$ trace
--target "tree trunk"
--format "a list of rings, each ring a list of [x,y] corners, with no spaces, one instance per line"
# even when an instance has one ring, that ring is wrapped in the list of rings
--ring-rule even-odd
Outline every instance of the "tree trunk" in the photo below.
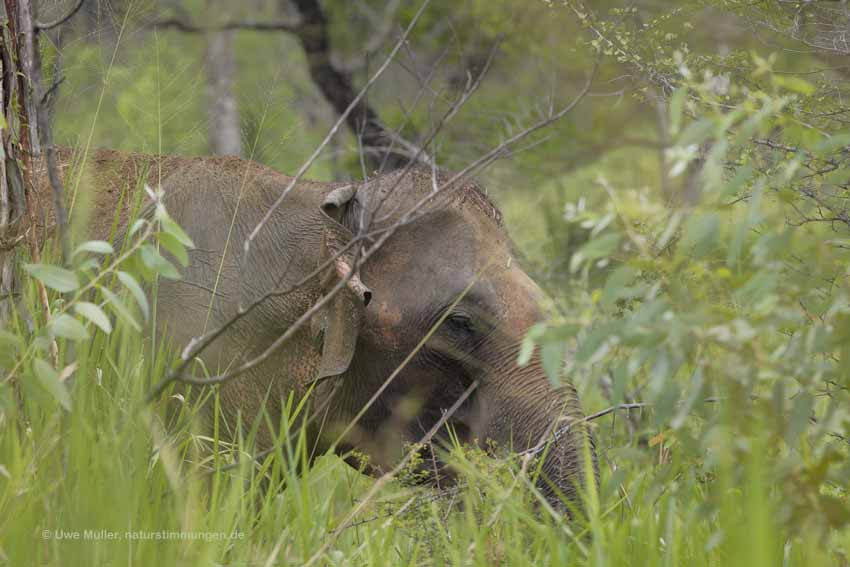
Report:
[[[221,155],[241,155],[241,142],[238,109],[233,90],[235,67],[233,48],[233,30],[207,31],[206,70],[207,77],[208,135],[209,144],[211,153]],[[210,2],[209,7],[215,6],[215,2]]]
[[[356,100],[358,92],[349,73],[335,66],[332,62],[328,18],[318,0],[292,0],[303,21],[294,31],[304,49],[311,78],[336,112],[341,115]],[[387,168],[392,169],[401,168],[411,161],[418,148],[384,125],[375,111],[363,97],[348,115],[346,121],[353,134],[358,137],[364,152],[364,158],[369,167],[376,170]],[[284,12],[290,0],[279,0],[280,11]],[[427,157],[424,153],[419,159]]]
[[[6,149],[7,129],[0,124],[0,136],[2,140],[0,147],[0,328],[10,318],[11,310],[10,304],[14,290],[14,251],[10,236],[15,205],[14,198],[9,189],[6,174]],[[6,62],[6,52],[5,29],[3,29],[0,41],[0,48],[3,52],[0,58],[0,84],[0,103],[5,112],[6,93],[4,87],[7,69]],[[8,125],[8,120],[4,113],[4,123]]]
[[[0,132],[3,147],[0,151],[0,217],[0,328],[9,320],[15,295],[18,289],[16,263],[16,249],[27,229],[27,204],[20,163],[29,163],[30,141],[30,129],[29,110],[31,99],[20,69],[21,49],[19,42],[23,39],[18,32],[19,22],[19,6],[15,0],[4,0],[6,19],[0,31],[0,98],[4,120]]]
[[[58,236],[63,256],[63,264],[69,260],[69,246],[62,184],[59,176],[49,122],[46,92],[43,88],[38,33],[46,29],[37,27],[36,7],[31,0],[4,0],[6,17],[0,33],[0,60],[2,67],[0,86],[0,109],[3,113],[2,146],[0,153],[0,267],[0,323],[8,320],[17,287],[16,246],[23,240],[28,241],[31,261],[39,264],[41,251],[35,224],[36,212],[28,195],[33,189],[32,178],[35,164],[42,159],[42,149],[46,149],[47,167],[53,196]],[[46,289],[40,281],[36,285],[46,319],[50,317],[50,306]],[[58,353],[54,341],[51,346],[55,359]]]

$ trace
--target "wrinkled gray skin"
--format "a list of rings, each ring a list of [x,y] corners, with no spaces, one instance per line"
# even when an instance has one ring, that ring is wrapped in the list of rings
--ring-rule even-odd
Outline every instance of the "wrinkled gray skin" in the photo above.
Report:
[[[322,377],[310,405],[327,413],[309,422],[308,440],[321,455],[472,281],[470,288],[422,348],[335,450],[344,453],[354,448],[368,455],[372,472],[386,471],[401,459],[406,444],[418,441],[474,379],[480,387],[449,422],[465,441],[522,451],[545,440],[552,430],[583,416],[574,388],[553,389],[536,356],[522,369],[516,365],[519,345],[530,325],[541,320],[541,290],[512,259],[511,244],[496,209],[473,182],[465,181],[448,196],[431,203],[415,221],[400,228],[361,268],[359,278],[372,294],[352,284],[342,289],[336,299],[265,363],[221,387],[221,408],[232,428],[239,413],[250,424],[266,399],[270,416],[280,416],[282,403],[293,391],[301,395],[315,378]],[[195,243],[182,281],[160,280],[158,295],[158,321],[182,349],[191,339],[226,322],[243,305],[271,289],[289,287],[305,277],[371,220],[371,230],[392,224],[432,190],[431,171],[393,172],[356,186],[300,181],[255,240],[245,264],[243,242],[291,179],[262,166],[234,158],[171,158],[155,166],[162,176],[168,211]],[[339,281],[336,270],[329,270],[287,295],[267,300],[200,356],[209,372],[223,371],[260,353]],[[554,501],[558,491],[572,497],[582,477],[586,429],[581,422],[551,445],[542,468],[541,490]],[[263,424],[258,433],[259,450],[268,447],[274,438]],[[108,164],[118,158],[104,157],[111,171],[139,170]],[[351,266],[354,255],[347,253],[341,257]]]

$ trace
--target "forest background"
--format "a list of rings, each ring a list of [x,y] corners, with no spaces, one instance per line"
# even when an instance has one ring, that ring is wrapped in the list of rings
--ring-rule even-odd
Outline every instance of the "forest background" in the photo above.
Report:
[[[540,348],[553,384],[568,374],[576,383],[599,442],[601,482],[585,491],[586,516],[569,520],[542,507],[521,464],[457,449],[452,454],[465,479],[458,489],[434,490],[397,479],[373,495],[370,480],[328,456],[304,475],[281,459],[227,467],[217,441],[186,428],[166,432],[140,403],[170,361],[137,338],[143,304],[131,294],[105,298],[114,327],[82,308],[60,327],[39,315],[39,284],[50,289],[50,308],[64,310],[61,285],[48,272],[30,269],[23,281],[32,321],[10,308],[0,344],[0,565],[212,564],[217,565],[443,565],[850,565],[850,152],[850,5],[844,0],[519,1],[291,0],[85,0],[67,21],[39,35],[56,144],[167,154],[238,154],[290,174],[299,170],[395,48],[396,54],[304,176],[319,180],[360,179],[412,157],[457,171],[490,154],[474,172],[501,208],[526,268],[552,297],[557,315],[529,333],[521,359]],[[116,528],[229,534],[213,541],[58,541],[55,531]],[[69,0],[38,2],[40,22],[63,16],[78,3]],[[20,249],[6,259],[33,261]],[[80,281],[92,276],[78,265]]]

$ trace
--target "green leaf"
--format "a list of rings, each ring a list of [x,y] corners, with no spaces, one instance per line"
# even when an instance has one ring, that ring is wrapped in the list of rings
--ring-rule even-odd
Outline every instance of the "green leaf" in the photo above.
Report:
[[[172,233],[158,232],[156,237],[162,247],[164,248],[184,267],[188,265],[188,255],[185,247]]]
[[[18,353],[20,351],[24,349],[24,341],[22,337],[0,328],[0,368],[6,367],[6,365],[11,365]]]
[[[671,98],[669,110],[670,116],[670,134],[674,137],[679,133],[681,126],[683,115],[684,105],[687,99],[688,90],[687,87],[681,87],[676,90]]]
[[[621,236],[616,233],[609,233],[585,243],[579,250],[574,253],[570,261],[570,271],[575,272],[580,268],[583,263],[607,257],[616,249],[620,242]]]
[[[148,225],[148,221],[145,219],[138,219],[132,225],[129,232],[129,236],[133,236],[135,234],[144,227]]]
[[[147,268],[160,275],[166,278],[175,280],[180,279],[180,274],[176,268],[167,260],[150,244],[146,244],[141,247],[140,254],[142,261]]]
[[[75,257],[79,254],[87,252],[98,254],[113,254],[114,250],[111,244],[105,241],[99,240],[92,240],[80,244],[74,251],[71,257]]]
[[[674,430],[682,427],[685,423],[692,410],[695,405],[703,395],[703,373],[702,368],[697,367],[694,371],[691,380],[689,396],[679,405],[671,421],[670,425]]]
[[[838,150],[847,149],[850,145],[850,134],[837,134],[825,139],[822,141],[814,145],[811,149],[813,153],[821,157],[831,154]]]
[[[603,350],[606,350],[606,341],[616,337],[616,323],[610,322],[594,329],[589,332],[579,344],[575,354],[575,360],[581,363],[585,363],[598,356]]]
[[[10,345],[17,349],[22,347],[24,344],[23,338],[19,336],[4,329],[0,329],[0,344],[5,344]]]
[[[533,354],[537,339],[539,339],[543,334],[546,328],[545,323],[536,323],[528,331],[521,344],[517,364],[521,367],[527,366],[530,361]]]
[[[792,406],[791,413],[787,422],[787,428],[785,434],[785,440],[790,446],[794,446],[796,438],[802,434],[809,421],[814,402],[814,398],[810,392],[803,391],[794,396]]]
[[[127,272],[119,271],[117,273],[118,278],[121,282],[130,292],[133,296],[142,312],[146,321],[149,317],[149,306],[147,297],[143,289],[132,275]]]
[[[72,272],[63,268],[55,266],[43,264],[25,264],[24,269],[46,286],[62,293],[67,293],[75,290],[79,288],[79,282],[76,275]]]
[[[615,270],[607,279],[602,292],[601,303],[606,306],[611,306],[618,300],[622,298],[631,296],[633,290],[629,286],[639,274],[638,270],[628,265],[623,265]]]
[[[70,396],[65,385],[60,379],[59,373],[46,361],[39,359],[33,359],[33,370],[39,382],[51,396],[67,410],[70,411],[72,406]]]
[[[89,257],[77,266],[77,271],[87,271],[98,272],[101,266],[97,259]]]
[[[167,233],[173,235],[184,247],[193,248],[194,244],[190,237],[185,232],[170,216],[165,215],[161,220],[162,229]]]
[[[109,304],[118,317],[129,325],[137,332],[141,332],[141,327],[119,297],[114,293],[105,287],[101,287],[100,290],[103,295],[107,300]]]
[[[677,140],[676,145],[681,146],[688,146],[692,144],[700,144],[711,138],[716,128],[715,122],[707,118],[690,123],[687,128],[683,131],[679,140]]]
[[[93,303],[87,302],[80,302],[75,305],[75,311],[90,321],[108,335],[112,330],[112,326],[110,320],[101,307]]]
[[[718,236],[720,225],[719,219],[716,213],[711,212],[699,215],[695,215],[685,224],[684,235],[676,250],[681,254],[685,256],[692,254],[698,258],[704,256],[714,245]]]
[[[553,342],[542,345],[541,350],[541,362],[545,373],[551,384],[556,388],[562,386],[561,379],[561,371],[564,361],[564,345],[559,342]]]
[[[76,341],[83,341],[88,339],[89,335],[82,323],[73,317],[65,313],[61,313],[52,317],[49,321],[48,326],[51,333],[55,336],[70,339]]]
[[[793,92],[806,96],[813,94],[816,90],[815,86],[800,77],[783,75],[775,75],[772,77],[774,84],[787,90]]]

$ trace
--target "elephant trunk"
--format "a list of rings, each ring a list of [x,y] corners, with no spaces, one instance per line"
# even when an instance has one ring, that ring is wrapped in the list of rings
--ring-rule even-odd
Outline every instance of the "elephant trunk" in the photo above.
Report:
[[[530,449],[531,454],[537,452],[543,460],[537,484],[539,490],[556,509],[562,509],[565,503],[580,505],[581,493],[587,490],[587,470],[593,470],[592,482],[598,482],[598,470],[594,442],[591,434],[579,415],[559,420],[558,425],[553,431],[548,440]],[[591,460],[589,469],[587,459]]]
[[[537,481],[537,488],[556,509],[565,510],[565,504],[580,507],[580,493],[586,489],[587,471],[592,470],[594,483],[598,478],[595,445],[579,404],[577,393],[571,383],[555,388],[548,379],[536,356],[528,366],[514,370],[507,379],[492,383],[481,391],[481,409],[486,429],[480,439],[490,439],[523,455],[543,459]]]

